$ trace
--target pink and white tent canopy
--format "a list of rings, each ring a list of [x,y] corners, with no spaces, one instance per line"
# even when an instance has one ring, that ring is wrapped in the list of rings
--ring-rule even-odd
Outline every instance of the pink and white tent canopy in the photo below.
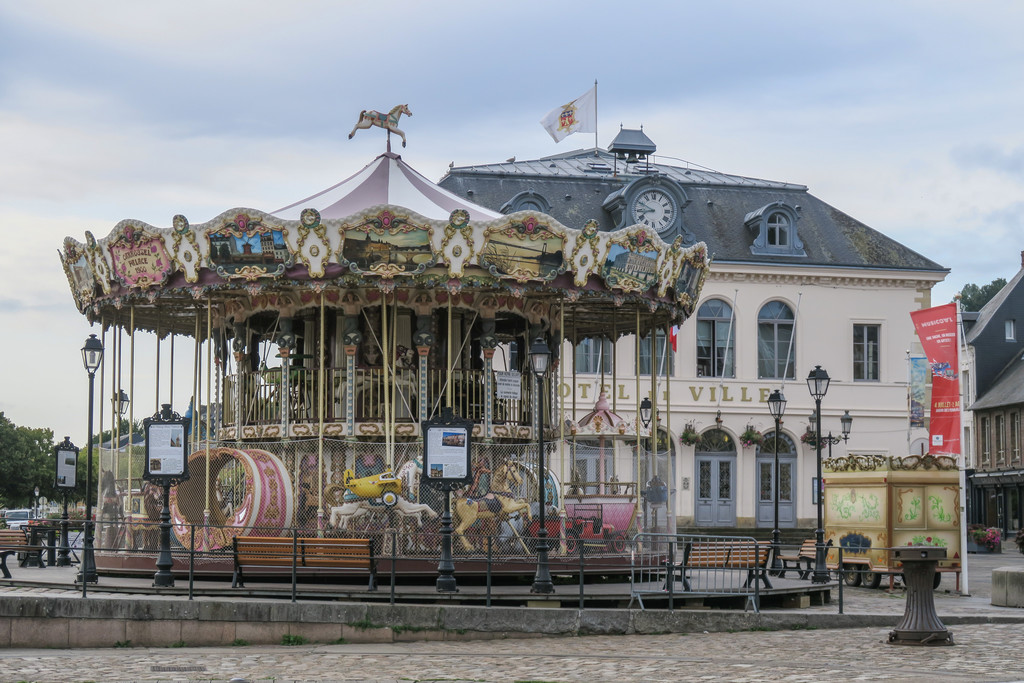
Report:
[[[388,152],[379,156],[360,171],[347,179],[320,192],[272,212],[274,216],[287,220],[297,220],[304,208],[315,208],[325,220],[350,216],[372,206],[386,204],[403,207],[430,219],[447,220],[453,210],[461,208],[468,211],[471,221],[497,219],[501,214],[471,203],[435,185],[405,163],[399,155]]]

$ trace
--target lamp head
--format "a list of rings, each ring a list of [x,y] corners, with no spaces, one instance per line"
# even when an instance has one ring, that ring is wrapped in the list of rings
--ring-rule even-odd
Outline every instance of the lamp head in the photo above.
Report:
[[[781,419],[785,411],[786,403],[786,399],[780,390],[774,390],[767,400],[770,413],[774,419]]]
[[[119,395],[117,399],[117,407],[119,414],[123,416],[127,411],[130,401],[128,394],[123,389],[119,389]]]
[[[82,348],[83,364],[90,375],[95,374],[101,364],[104,350],[102,342],[97,338],[95,334],[91,334]]]
[[[848,438],[851,430],[852,424],[853,419],[848,410],[847,410],[841,418],[842,435],[845,442]]]
[[[542,377],[547,371],[549,366],[551,353],[548,346],[542,337],[537,337],[531,345],[529,353],[530,361],[532,370],[538,378]]]
[[[806,381],[811,395],[815,400],[820,401],[826,394],[829,386],[830,378],[826,370],[818,364],[809,374]]]
[[[640,419],[645,429],[650,426],[651,422],[652,405],[649,397],[644,397],[639,407]]]

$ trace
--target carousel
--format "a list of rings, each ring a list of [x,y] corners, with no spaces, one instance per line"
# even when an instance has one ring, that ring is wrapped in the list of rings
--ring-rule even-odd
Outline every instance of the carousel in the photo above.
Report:
[[[109,351],[98,381],[102,398],[130,395],[138,377],[157,378],[152,411],[133,399],[135,414],[150,415],[166,403],[189,417],[189,478],[171,490],[170,506],[176,546],[195,549],[214,568],[238,535],[366,536],[388,535],[393,556],[436,560],[441,494],[420,484],[424,445],[421,425],[447,410],[472,422],[472,483],[451,495],[456,553],[474,557],[487,545],[510,562],[530,554],[540,505],[545,505],[554,555],[573,553],[581,542],[607,553],[623,552],[626,538],[652,523],[646,507],[658,472],[647,445],[659,422],[656,377],[638,379],[635,403],[611,407],[603,396],[596,406],[564,405],[562,386],[572,386],[574,343],[585,338],[652,340],[691,315],[709,265],[704,244],[667,243],[641,224],[614,232],[599,232],[596,220],[568,227],[537,211],[501,215],[448,192],[423,177],[389,148],[397,117],[364,112],[353,132],[377,124],[388,131],[388,150],[345,181],[274,211],[235,207],[199,225],[178,214],[166,228],[126,218],[104,237],[65,238],[61,258],[77,305]],[[131,434],[99,450],[97,564],[100,573],[153,565],[160,492],[142,479],[143,451]],[[550,370],[542,377],[529,372],[529,350],[539,339],[551,349]],[[579,449],[601,448],[596,473],[578,465]],[[184,366],[191,375],[188,396],[161,378],[180,374]],[[117,409],[100,421],[123,433]],[[538,470],[539,443],[544,443],[546,468]]]

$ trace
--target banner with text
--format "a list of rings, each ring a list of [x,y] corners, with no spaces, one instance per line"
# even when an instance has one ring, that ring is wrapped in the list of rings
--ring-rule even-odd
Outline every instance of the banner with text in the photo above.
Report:
[[[960,402],[957,321],[956,303],[911,312],[911,316],[928,362],[932,375],[932,394],[929,433],[929,453],[933,455],[959,455],[961,451],[960,438]]]

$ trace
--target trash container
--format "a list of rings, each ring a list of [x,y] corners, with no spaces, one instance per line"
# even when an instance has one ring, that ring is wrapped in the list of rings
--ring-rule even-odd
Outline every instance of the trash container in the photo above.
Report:
[[[946,549],[942,547],[924,546],[907,546],[893,549],[893,560],[902,564],[907,593],[905,613],[903,619],[889,635],[888,640],[889,644],[930,645],[953,645],[953,637],[939,619],[935,610],[933,595],[933,581],[938,561],[946,558]]]

